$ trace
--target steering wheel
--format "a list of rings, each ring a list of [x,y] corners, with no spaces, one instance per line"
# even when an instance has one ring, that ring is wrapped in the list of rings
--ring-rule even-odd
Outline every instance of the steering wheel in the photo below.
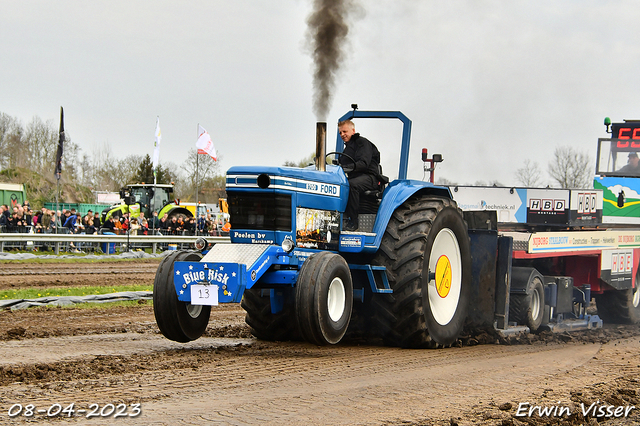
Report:
[[[342,152],[330,152],[325,155],[325,158],[332,154],[337,155],[341,155],[347,157],[353,164],[354,170],[356,166],[356,161],[349,155]]]

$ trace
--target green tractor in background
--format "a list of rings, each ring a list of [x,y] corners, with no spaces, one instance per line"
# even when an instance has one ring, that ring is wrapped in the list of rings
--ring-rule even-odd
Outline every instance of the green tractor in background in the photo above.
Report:
[[[168,213],[169,220],[173,217],[191,218],[195,216],[195,208],[192,206],[186,206],[180,205],[180,201],[173,198],[174,184],[130,184],[120,190],[121,203],[104,209],[101,215],[102,224],[112,216],[114,219],[122,217],[124,213],[130,213],[130,218],[138,218],[141,212],[144,213],[145,218],[151,218],[152,212],[157,211],[159,219]]]

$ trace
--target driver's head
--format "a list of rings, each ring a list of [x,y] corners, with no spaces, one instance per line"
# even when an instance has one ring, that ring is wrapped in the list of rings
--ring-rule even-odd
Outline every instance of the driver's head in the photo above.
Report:
[[[637,167],[640,161],[640,160],[636,152],[631,152],[628,157],[628,163],[635,167]]]
[[[341,139],[346,143],[350,141],[351,137],[355,134],[355,124],[350,120],[347,120],[340,122],[338,126]]]

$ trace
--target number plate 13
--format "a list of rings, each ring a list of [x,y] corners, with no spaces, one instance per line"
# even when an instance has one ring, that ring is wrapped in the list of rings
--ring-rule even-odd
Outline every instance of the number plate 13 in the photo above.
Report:
[[[191,299],[191,305],[209,305],[213,306],[218,305],[218,285],[201,285],[190,285]]]

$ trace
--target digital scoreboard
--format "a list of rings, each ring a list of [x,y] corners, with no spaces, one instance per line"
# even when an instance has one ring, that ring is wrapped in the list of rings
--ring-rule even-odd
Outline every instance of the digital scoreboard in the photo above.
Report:
[[[611,137],[617,140],[614,148],[618,151],[640,151],[640,121],[629,121],[622,123],[611,123]]]

